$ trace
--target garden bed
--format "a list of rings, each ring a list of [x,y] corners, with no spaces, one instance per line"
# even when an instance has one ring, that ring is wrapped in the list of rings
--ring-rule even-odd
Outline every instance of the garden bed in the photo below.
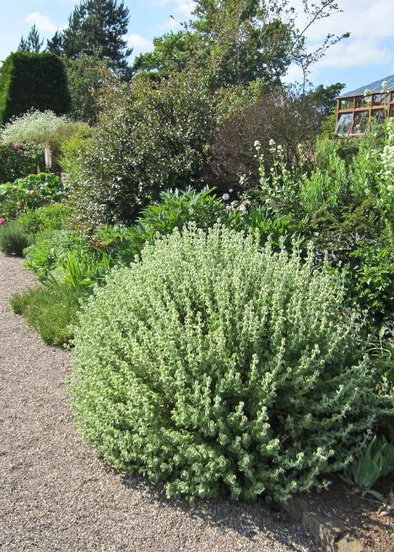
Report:
[[[329,489],[319,493],[315,492],[295,498],[285,507],[285,511],[295,520],[302,524],[304,528],[309,530],[322,544],[324,550],[343,552],[369,551],[378,552],[391,552],[394,548],[394,510],[392,505],[385,505],[372,498],[364,497],[357,491],[350,488],[339,480],[335,479]],[[387,496],[394,492],[394,477],[382,479],[378,486],[380,491]]]

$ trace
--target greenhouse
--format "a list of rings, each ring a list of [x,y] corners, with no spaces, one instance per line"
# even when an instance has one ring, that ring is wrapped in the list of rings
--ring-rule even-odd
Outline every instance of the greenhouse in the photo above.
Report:
[[[341,135],[360,135],[366,132],[373,120],[379,123],[383,122],[386,118],[394,116],[394,74],[383,79],[376,81],[340,96],[337,98],[336,122],[335,133]]]

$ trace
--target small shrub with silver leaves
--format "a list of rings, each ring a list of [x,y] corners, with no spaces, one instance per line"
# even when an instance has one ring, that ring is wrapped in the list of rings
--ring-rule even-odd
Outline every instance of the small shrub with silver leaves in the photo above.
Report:
[[[104,287],[96,290],[81,314],[75,340],[74,374],[72,389],[77,421],[83,433],[97,448],[101,456],[116,467],[143,474],[153,481],[163,482],[168,497],[183,496],[191,500],[225,494],[234,499],[250,499],[259,495],[284,502],[293,493],[325,485],[325,475],[345,469],[380,415],[393,413],[393,397],[368,356],[360,337],[360,327],[355,314],[343,308],[343,285],[334,277],[313,268],[313,255],[303,263],[298,253],[273,252],[268,244],[261,250],[253,237],[217,226],[206,232],[191,227],[160,239],[143,250],[142,259],[129,268],[116,269]]]

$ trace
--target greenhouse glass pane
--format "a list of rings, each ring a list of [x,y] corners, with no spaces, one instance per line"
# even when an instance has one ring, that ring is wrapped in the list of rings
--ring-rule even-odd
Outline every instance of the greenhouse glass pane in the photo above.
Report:
[[[367,97],[363,96],[359,96],[355,98],[355,107],[358,108],[365,107],[369,107],[371,100],[370,96]]]
[[[353,119],[353,114],[351,113],[344,113],[339,115],[337,123],[335,132],[338,134],[348,134],[351,128]]]
[[[342,110],[348,109],[352,109],[353,107],[353,98],[345,98],[340,100],[340,107],[338,107]]]
[[[360,112],[356,112],[354,115],[354,121],[352,133],[357,134],[364,134],[367,129],[369,118],[369,111],[364,111]]]
[[[373,110],[371,114],[375,121],[379,124],[383,122],[384,122],[386,115],[386,110],[384,109],[381,109],[377,110]]]
[[[385,105],[389,103],[389,99],[390,97],[388,93],[386,94],[374,94],[373,97],[373,105]]]

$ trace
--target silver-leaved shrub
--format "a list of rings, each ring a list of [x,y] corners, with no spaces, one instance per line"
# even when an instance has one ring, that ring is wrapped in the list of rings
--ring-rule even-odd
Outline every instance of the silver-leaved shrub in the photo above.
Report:
[[[303,263],[298,253],[273,252],[269,245],[261,250],[253,238],[217,225],[208,232],[190,227],[145,247],[141,259],[129,269],[118,269],[111,276],[105,288],[98,289],[82,312],[75,339],[75,372],[72,388],[77,420],[85,436],[95,444],[100,454],[114,466],[144,474],[152,480],[164,482],[167,496],[210,497],[225,492],[233,498],[251,498],[261,494],[271,499],[285,501],[293,493],[324,485],[324,475],[347,467],[379,415],[393,413],[393,399],[366,352],[360,337],[360,326],[355,315],[343,307],[343,287],[336,278],[314,268],[312,255]]]

